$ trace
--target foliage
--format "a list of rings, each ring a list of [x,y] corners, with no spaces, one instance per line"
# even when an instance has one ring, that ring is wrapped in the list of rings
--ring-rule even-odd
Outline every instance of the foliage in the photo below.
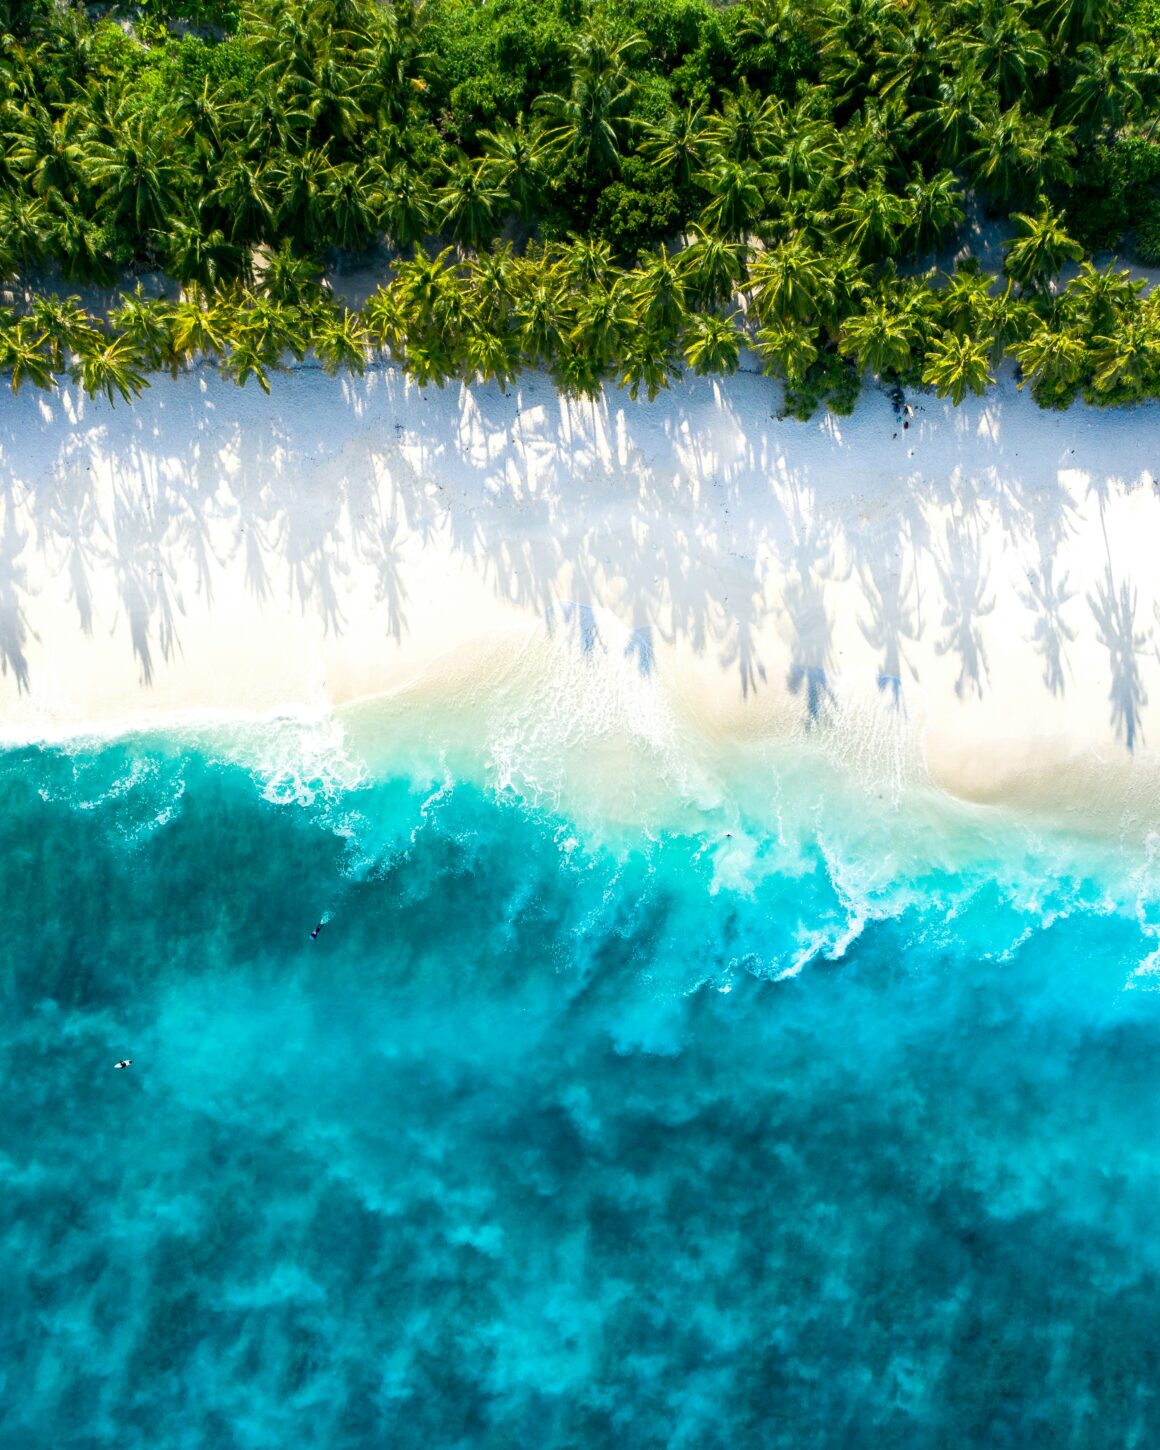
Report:
[[[1154,200],[1141,216],[1136,228],[1133,246],[1135,253],[1144,264],[1150,266],[1160,266],[1160,200]]]
[[[0,275],[30,283],[36,302],[0,318],[0,356],[14,386],[47,385],[69,368],[89,391],[127,398],[159,367],[178,370],[199,358],[263,387],[285,359],[312,354],[325,368],[361,370],[372,350],[386,350],[423,383],[473,376],[506,384],[522,367],[545,367],[563,390],[588,394],[610,380],[651,398],[684,366],[703,373],[737,368],[744,342],[785,386],[788,412],[850,408],[863,372],[931,387],[957,401],[985,387],[1005,349],[1040,402],[1056,406],[1081,393],[1114,403],[1157,393],[1156,308],[1114,273],[1089,270],[1055,297],[1059,269],[1098,247],[1160,261],[1160,148],[1154,0],[913,1],[908,7],[872,0],[737,0],[433,0],[145,0],[109,13],[39,0],[13,0],[0,47]],[[1011,237],[1005,289],[972,267],[915,277],[913,261],[957,243],[972,189]],[[324,282],[328,259],[381,246],[392,250],[384,285],[358,315],[335,305]],[[107,317],[56,296],[41,277],[108,286],[144,267],[168,272],[177,302],[151,303],[131,287]]]

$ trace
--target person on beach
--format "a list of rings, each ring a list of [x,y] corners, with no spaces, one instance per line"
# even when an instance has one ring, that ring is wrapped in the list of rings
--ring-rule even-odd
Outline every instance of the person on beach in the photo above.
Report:
[[[316,940],[325,923],[325,918],[319,922],[310,934],[311,940]]]
[[[133,1060],[131,1059],[123,1059],[118,1061],[114,1065],[116,1069],[124,1069],[131,1065]]]

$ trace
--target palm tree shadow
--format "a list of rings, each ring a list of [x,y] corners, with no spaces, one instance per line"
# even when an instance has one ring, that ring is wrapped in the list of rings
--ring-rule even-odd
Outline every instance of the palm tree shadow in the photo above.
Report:
[[[6,503],[3,530],[0,534],[0,670],[5,676],[12,674],[19,694],[29,693],[31,680],[26,653],[29,628],[24,602],[27,589],[27,570],[19,561],[28,537],[16,526],[9,499]]]
[[[1000,500],[1012,504],[1008,512],[1001,511],[1005,534],[1026,536],[1035,546],[1035,559],[1025,570],[1026,586],[1018,595],[1031,616],[1033,626],[1027,637],[1043,662],[1043,683],[1053,695],[1060,697],[1065,693],[1067,674],[1067,646],[1075,640],[1077,632],[1064,621],[1063,612],[1075,595],[1066,570],[1057,574],[1056,555],[1075,527],[1076,505],[1055,474],[1037,485],[1026,485],[1020,475],[1006,479],[998,491]]]
[[[599,648],[604,647],[596,614],[590,605],[565,600],[555,604],[549,604],[544,611],[545,626],[549,635],[555,635],[557,631],[583,655],[590,656]]]
[[[164,659],[169,660],[180,649],[175,615],[183,608],[172,592],[174,564],[166,542],[166,513],[160,506],[144,515],[139,500],[130,498],[118,485],[113,508],[114,532],[119,542],[114,555],[121,603],[128,619],[131,645],[140,667],[142,683],[151,686],[154,676],[153,634]]]
[[[624,650],[625,657],[635,663],[639,675],[643,678],[652,674],[655,662],[651,627],[647,623],[635,625],[630,634]]]
[[[737,614],[733,620],[731,631],[732,638],[720,656],[721,665],[737,665],[742,698],[747,699],[767,678],[765,667],[757,653],[756,633],[753,615],[748,613]],[[751,601],[759,597],[753,594]]]
[[[789,531],[789,555],[781,603],[791,631],[791,660],[786,680],[790,693],[804,698],[807,729],[831,714],[837,700],[830,679],[833,663],[833,623],[826,600],[826,586],[838,577],[835,566],[833,528],[829,521],[819,517],[816,498],[804,498],[800,481],[792,480],[786,517]]]
[[[917,668],[907,659],[906,646],[908,642],[917,642],[921,636],[921,599],[916,572],[904,559],[900,548],[892,552],[896,563],[887,563],[887,550],[880,546],[874,561],[861,562],[858,571],[870,617],[859,621],[860,630],[867,643],[880,654],[877,678],[878,689],[889,697],[892,708],[901,709],[904,673],[914,680],[919,678]]]
[[[935,645],[938,655],[956,655],[960,666],[954,692],[961,698],[967,692],[981,698],[988,675],[987,654],[979,621],[995,608],[994,596],[988,597],[989,573],[977,530],[957,516],[947,521],[944,549],[936,561],[944,603],[942,618],[943,636]]]
[[[1109,696],[1111,707],[1110,723],[1115,734],[1131,753],[1144,738],[1141,723],[1141,711],[1147,700],[1140,673],[1139,656],[1150,645],[1150,631],[1139,631],[1136,626],[1137,590],[1125,580],[1117,585],[1110,562],[1094,595],[1088,594],[1088,604],[1097,625],[1100,641],[1108,652],[1111,681]]]
[[[1029,639],[1043,662],[1043,682],[1053,695],[1062,696],[1065,691],[1066,671],[1066,646],[1076,639],[1076,631],[1064,622],[1062,615],[1065,607],[1075,596],[1075,591],[1069,587],[1067,571],[1056,579],[1054,560],[1049,556],[1042,559],[1039,567],[1032,567],[1027,570],[1027,589],[1020,593],[1021,600],[1032,616],[1034,623]]]
[[[1110,491],[1110,478],[1103,476],[1089,480],[1088,494],[1096,497],[1106,556],[1104,573],[1095,593],[1087,596],[1089,608],[1096,623],[1101,643],[1108,652],[1110,675],[1110,722],[1114,733],[1130,753],[1144,740],[1141,719],[1142,708],[1148,703],[1140,672],[1139,655],[1151,645],[1151,630],[1137,631],[1136,620],[1138,597],[1136,588],[1126,578],[1117,584],[1106,520],[1106,506]]]

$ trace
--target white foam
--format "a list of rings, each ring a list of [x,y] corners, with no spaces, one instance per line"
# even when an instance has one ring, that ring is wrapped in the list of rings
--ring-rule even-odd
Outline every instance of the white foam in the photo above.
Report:
[[[278,716],[261,725],[235,724],[227,731],[215,732],[211,743],[212,753],[224,762],[244,767],[258,784],[263,797],[274,804],[310,806],[324,802],[333,804],[369,784],[366,762],[349,754],[345,726],[334,714],[326,713],[310,719],[299,716]]]

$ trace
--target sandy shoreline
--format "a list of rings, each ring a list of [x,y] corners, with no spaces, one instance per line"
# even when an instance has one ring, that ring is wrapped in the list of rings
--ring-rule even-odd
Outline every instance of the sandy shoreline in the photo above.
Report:
[[[777,421],[775,389],[761,377],[686,381],[649,406],[613,392],[597,404],[565,404],[542,378],[513,389],[417,389],[386,369],[349,382],[305,370],[275,379],[271,398],[201,373],[156,383],[133,408],[25,393],[0,405],[0,731],[11,740],[158,723],[194,712],[236,717],[290,709],[322,713],[365,697],[410,688],[437,692],[451,709],[546,633],[581,654],[627,656],[641,687],[713,740],[874,729],[879,716],[913,737],[936,784],[972,800],[1055,797],[1066,766],[1073,810],[1120,810],[1159,820],[1160,596],[1152,548],[1160,523],[1160,409],[1042,412],[1009,384],[957,410],[926,397],[904,433],[883,396],[868,390],[850,420]]]

